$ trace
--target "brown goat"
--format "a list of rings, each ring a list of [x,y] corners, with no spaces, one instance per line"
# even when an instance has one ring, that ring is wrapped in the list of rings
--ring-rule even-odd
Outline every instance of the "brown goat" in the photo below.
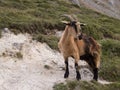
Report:
[[[81,79],[81,78],[78,67],[78,61],[81,60],[79,59],[84,60],[92,67],[94,76],[93,79],[98,80],[98,69],[100,65],[100,45],[91,37],[89,37],[85,35],[80,32],[81,27],[79,26],[83,25],[79,22],[75,21],[72,20],[74,19],[70,16],[69,15],[70,20],[71,18],[73,19],[69,22],[65,21],[62,22],[66,24],[66,26],[64,31],[58,44],[58,47],[63,55],[65,61],[65,65],[66,69],[65,71],[64,78],[67,78],[69,75],[68,61],[68,57],[73,57],[75,60],[76,77],[77,80]]]

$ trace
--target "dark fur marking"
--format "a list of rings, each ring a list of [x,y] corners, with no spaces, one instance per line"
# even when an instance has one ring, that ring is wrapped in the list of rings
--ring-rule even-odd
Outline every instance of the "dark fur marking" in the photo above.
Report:
[[[95,68],[93,71],[94,76],[93,79],[97,81],[98,79],[98,68]]]
[[[78,36],[79,40],[81,40],[83,38],[83,34],[82,33]]]
[[[93,79],[97,81],[98,79],[98,68],[96,68],[95,61],[94,62],[94,57],[93,56],[89,54],[85,54],[85,55],[80,56],[80,59],[84,60],[92,67],[94,76]]]
[[[86,54],[81,56],[80,57],[81,60],[85,60],[92,68],[96,68],[95,67],[94,57],[90,54]]]
[[[68,64],[68,60],[65,61],[66,68],[65,75],[64,73],[64,78],[67,78],[69,75],[69,71]]]
[[[74,56],[70,56],[73,58],[74,60]]]
[[[99,53],[99,49],[100,49],[98,45],[97,44],[97,43],[92,37],[86,36],[83,38],[84,43],[85,41],[86,48],[85,46],[85,51],[86,53],[90,53],[90,48],[94,51],[98,51]]]
[[[68,24],[66,24],[72,26],[75,30],[76,33],[78,33],[76,23],[76,21],[72,21]]]
[[[81,79],[81,75],[80,75],[78,67],[78,63],[75,63],[76,74],[76,78],[77,80]]]

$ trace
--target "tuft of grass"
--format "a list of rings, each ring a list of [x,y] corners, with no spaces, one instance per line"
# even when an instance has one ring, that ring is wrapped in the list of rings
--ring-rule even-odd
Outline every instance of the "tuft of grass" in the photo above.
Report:
[[[107,85],[107,90],[120,90],[120,82],[116,83],[118,82],[110,84]]]
[[[83,32],[87,33],[88,35],[92,36],[97,39],[110,38],[114,38],[115,40],[114,36],[115,38],[115,34],[120,34],[120,26],[118,26],[120,21],[120,20],[115,19],[99,13],[97,12],[92,11],[89,9],[87,9],[83,7],[81,7],[80,10],[81,10],[80,14],[78,14],[79,19],[82,23],[83,22],[87,24],[84,28],[83,26]]]
[[[16,55],[16,56],[18,59],[22,59],[23,57],[22,53],[21,52],[17,52]]]
[[[59,83],[61,84],[57,84],[52,88],[55,90],[68,90],[66,85],[63,83]]]
[[[76,81],[72,81],[74,82],[69,82],[67,83],[67,87],[69,87],[69,90],[74,90],[77,86],[79,83]]]
[[[50,69],[52,68],[48,65],[44,65],[44,68],[49,70]]]

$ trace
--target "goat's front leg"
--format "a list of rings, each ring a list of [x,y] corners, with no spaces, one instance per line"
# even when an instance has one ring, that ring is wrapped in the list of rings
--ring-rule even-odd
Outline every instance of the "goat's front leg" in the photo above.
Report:
[[[65,61],[65,71],[64,78],[67,78],[69,75],[69,71],[68,64],[69,66],[68,62],[68,58],[66,58]]]
[[[74,55],[75,63],[76,74],[76,78],[77,80],[81,79],[81,75],[80,74],[78,64],[79,58],[79,54],[80,53],[76,52],[72,55]]]
[[[76,78],[77,80],[81,79],[81,74],[80,76],[79,70],[78,63],[75,62],[76,75]]]
[[[94,74],[93,79],[97,81],[98,79],[98,69],[100,62],[99,63],[100,60],[95,57],[93,57],[93,56],[89,54],[86,54],[80,57],[85,60],[91,67],[93,70],[93,76]]]

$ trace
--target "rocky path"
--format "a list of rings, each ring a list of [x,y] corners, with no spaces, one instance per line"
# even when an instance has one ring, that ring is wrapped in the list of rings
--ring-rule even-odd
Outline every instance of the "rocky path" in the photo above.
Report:
[[[57,83],[64,82],[67,80],[63,78],[64,70],[63,71],[64,63],[63,58],[59,52],[55,51],[48,47],[49,46],[44,43],[42,43],[35,41],[33,41],[31,36],[28,34],[21,34],[15,35],[6,29],[2,33],[2,37],[0,40],[0,90],[53,90],[53,86]],[[83,67],[80,71],[80,72],[82,76],[82,80],[87,80],[87,81],[91,80],[93,76],[89,69]],[[70,75],[69,79],[75,80],[75,73],[74,64],[74,60],[70,58],[71,60],[69,61],[70,65]],[[84,65],[86,65],[86,63],[82,61],[79,61],[79,64]]]

